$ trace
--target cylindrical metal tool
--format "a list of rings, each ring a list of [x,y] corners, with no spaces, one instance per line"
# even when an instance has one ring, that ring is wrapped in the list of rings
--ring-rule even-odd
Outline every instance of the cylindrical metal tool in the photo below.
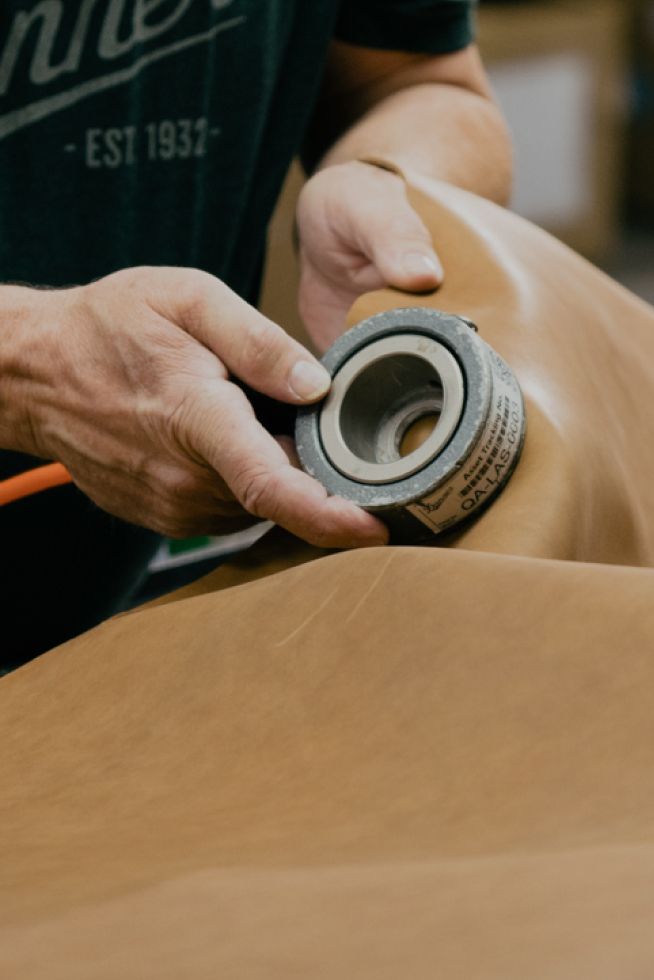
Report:
[[[526,430],[524,404],[518,382],[509,367],[477,334],[475,325],[465,318],[425,308],[391,310],[363,321],[339,338],[321,360],[334,378],[326,401],[299,411],[296,426],[296,443],[302,466],[332,493],[340,495],[377,514],[390,526],[393,541],[411,543],[433,540],[433,536],[476,514],[498,494],[517,464]]]

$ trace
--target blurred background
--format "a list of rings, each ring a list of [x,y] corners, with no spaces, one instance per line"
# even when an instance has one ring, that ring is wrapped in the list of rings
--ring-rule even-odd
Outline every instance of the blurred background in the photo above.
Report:
[[[654,302],[654,0],[480,0],[477,19],[479,45],[493,86],[512,130],[515,154],[515,182],[511,208],[564,241],[650,302]],[[293,169],[270,229],[268,264],[262,300],[265,311],[300,338],[303,332],[293,307],[294,280],[289,270],[289,248],[294,202],[302,179],[298,169]]]
[[[479,42],[493,84],[513,132],[516,155],[516,182],[512,206],[516,211],[555,234],[651,303],[654,297],[654,0],[504,0],[482,0],[479,13]]]
[[[495,91],[509,122],[514,138],[516,174],[512,208],[574,248],[647,301],[654,303],[654,0],[481,0],[478,15],[478,41]],[[303,178],[298,167],[293,167],[270,229],[268,258],[261,308],[294,335],[303,340],[303,330],[295,309],[296,275],[292,238],[294,203]],[[207,538],[184,542],[165,542],[155,560],[150,588],[159,589],[184,581],[182,568],[190,562],[211,561],[232,544]]]

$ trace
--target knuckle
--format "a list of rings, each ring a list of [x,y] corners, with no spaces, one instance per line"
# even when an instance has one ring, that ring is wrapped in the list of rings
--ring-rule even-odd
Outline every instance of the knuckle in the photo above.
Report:
[[[201,330],[211,316],[211,310],[215,306],[216,288],[220,289],[224,284],[209,273],[199,269],[182,267],[160,270],[167,274],[161,278],[161,288],[168,298],[164,306],[170,306],[174,313],[175,320],[189,332],[193,334]]]
[[[180,451],[183,456],[182,466],[200,465],[207,466],[207,446],[212,442],[212,427],[215,423],[216,413],[212,410],[215,404],[200,384],[186,385],[182,388],[170,386],[166,392],[166,397],[160,400],[161,414],[166,448],[179,456]]]
[[[182,322],[192,333],[196,331],[207,321],[211,303],[210,299],[211,287],[209,280],[202,275],[189,274],[180,285],[178,296],[178,308]]]
[[[274,370],[283,358],[285,352],[284,337],[283,331],[272,324],[264,321],[251,328],[248,334],[247,345],[247,358],[249,369],[253,374],[261,374],[268,373]]]
[[[237,491],[236,495],[245,510],[250,514],[256,517],[265,517],[275,520],[274,510],[276,510],[274,488],[270,472],[261,468],[245,470],[237,481]]]
[[[133,299],[135,295],[140,296],[148,292],[159,279],[159,269],[147,266],[130,266],[116,271],[91,282],[84,288],[95,294],[110,298],[116,295],[126,295]]]
[[[190,473],[180,470],[172,474],[167,478],[163,488],[168,499],[169,499],[174,510],[179,510],[186,502],[191,502],[201,494],[204,489],[199,479]]]
[[[194,399],[191,391],[187,389],[178,393],[174,406],[167,413],[167,425],[169,430],[172,435],[174,443],[183,447],[187,447],[188,437],[188,433],[192,427],[193,409]]]

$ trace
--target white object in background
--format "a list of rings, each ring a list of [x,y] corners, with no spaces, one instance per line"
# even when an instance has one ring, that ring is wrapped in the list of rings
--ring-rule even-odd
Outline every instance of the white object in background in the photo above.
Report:
[[[512,209],[537,224],[557,228],[583,219],[592,207],[594,178],[593,167],[593,145],[595,129],[593,64],[591,58],[578,53],[564,53],[504,62],[489,66],[489,75],[498,100],[504,111],[513,135],[515,155],[515,180]]]
[[[262,521],[247,529],[228,535],[211,537],[206,545],[194,548],[175,554],[171,554],[167,540],[163,541],[158,550],[150,561],[148,569],[151,574],[195,563],[211,558],[223,556],[246,550],[257,541],[275,525],[269,521]]]

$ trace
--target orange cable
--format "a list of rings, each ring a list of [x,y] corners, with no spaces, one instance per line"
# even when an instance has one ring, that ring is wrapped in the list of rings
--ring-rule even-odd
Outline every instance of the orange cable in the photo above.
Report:
[[[0,482],[0,506],[4,505],[50,488],[72,482],[72,478],[64,466],[59,463],[52,463],[28,471]]]

